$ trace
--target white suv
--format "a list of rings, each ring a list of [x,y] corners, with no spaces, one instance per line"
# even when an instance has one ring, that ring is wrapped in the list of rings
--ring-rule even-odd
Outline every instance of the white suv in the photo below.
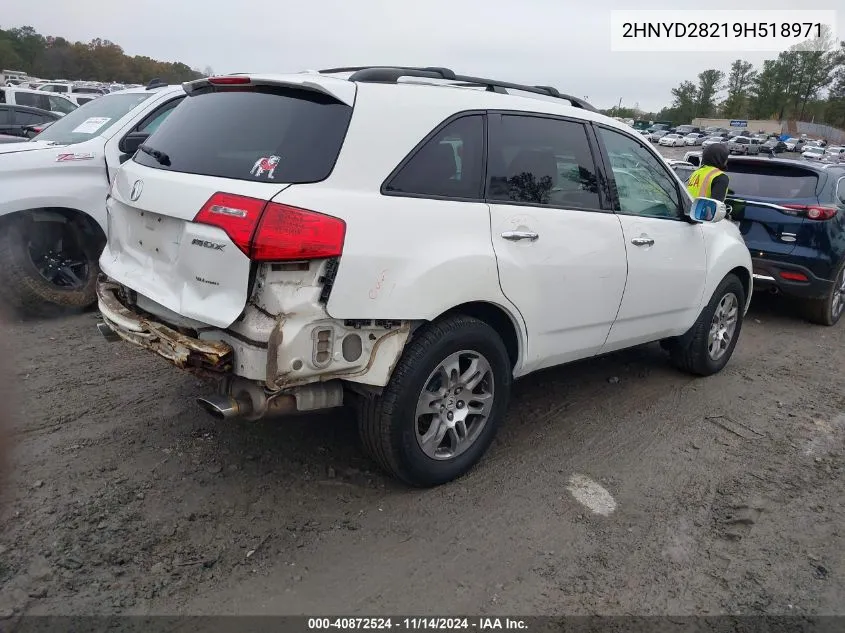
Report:
[[[447,69],[363,68],[272,76],[240,75],[202,79],[184,85],[188,96],[116,174],[108,199],[108,242],[100,261],[104,276],[97,287],[103,334],[150,349],[182,368],[223,378],[219,393],[199,400],[216,416],[258,418],[266,414],[340,406],[346,397],[357,405],[362,444],[381,466],[409,484],[425,486],[446,482],[466,472],[484,454],[506,412],[512,380],[543,368],[659,340],[679,367],[698,375],[721,371],[734,350],[752,291],[750,254],[735,226],[718,215],[705,222],[692,219],[709,201],[693,204],[680,180],[640,135],[582,102],[549,89],[456,75]]]

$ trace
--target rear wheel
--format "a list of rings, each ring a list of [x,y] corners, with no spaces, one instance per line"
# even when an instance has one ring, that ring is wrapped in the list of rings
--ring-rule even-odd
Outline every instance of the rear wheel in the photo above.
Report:
[[[14,309],[27,315],[50,315],[61,309],[90,307],[96,300],[96,283],[98,272],[98,251],[91,236],[73,219],[36,221],[27,214],[8,219],[0,231],[0,298]]]
[[[827,296],[821,299],[804,300],[804,313],[806,320],[819,325],[832,326],[839,322],[845,309],[845,261],[840,266],[831,289]]]
[[[511,364],[503,341],[489,325],[472,317],[457,315],[422,327],[407,345],[389,383],[379,397],[361,397],[359,407],[359,430],[365,450],[387,472],[410,485],[424,487],[440,485],[463,475],[479,461],[488,448],[505,414],[512,380]]]
[[[742,327],[746,297],[743,285],[735,275],[729,274],[722,281],[689,333],[668,345],[673,363],[681,370],[697,375],[706,376],[719,372],[728,362],[735,348]]]

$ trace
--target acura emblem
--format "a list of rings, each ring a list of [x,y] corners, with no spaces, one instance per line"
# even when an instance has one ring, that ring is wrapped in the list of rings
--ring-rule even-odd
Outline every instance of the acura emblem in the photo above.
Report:
[[[130,194],[130,198],[133,202],[138,200],[142,192],[143,188],[143,183],[141,180],[137,180],[133,185]]]

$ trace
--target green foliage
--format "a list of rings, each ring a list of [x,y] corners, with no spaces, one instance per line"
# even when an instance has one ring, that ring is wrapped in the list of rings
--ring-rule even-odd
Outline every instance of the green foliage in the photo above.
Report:
[[[144,84],[157,77],[169,83],[177,83],[201,77],[202,73],[180,62],[163,62],[143,56],[127,56],[120,46],[108,40],[95,39],[88,43],[76,42],[72,43],[64,38],[40,35],[30,25],[6,30],[0,29],[0,68],[23,71],[32,76],[47,79],[61,79]]]
[[[706,70],[699,74],[697,85],[691,81],[685,81],[672,90],[673,102],[671,106],[662,110],[658,116],[677,122],[688,122],[697,117],[711,117],[761,119],[793,119],[826,123],[839,127],[845,127],[845,40],[837,45],[832,35],[828,30],[811,46],[800,44],[780,53],[777,58],[764,61],[762,68],[755,70],[751,63],[740,59],[734,61],[724,83],[725,73],[715,69]],[[726,97],[720,104],[716,99],[722,91],[726,91]],[[823,50],[808,50],[819,47]]]

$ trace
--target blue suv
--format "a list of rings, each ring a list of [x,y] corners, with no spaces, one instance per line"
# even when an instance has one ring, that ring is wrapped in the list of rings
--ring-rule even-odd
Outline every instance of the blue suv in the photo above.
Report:
[[[770,290],[800,301],[806,317],[811,322],[829,326],[837,323],[845,310],[845,166],[774,158],[733,157],[729,159],[727,172],[730,178],[728,203],[732,208],[731,217],[738,225],[752,256],[755,290]],[[690,169],[675,169],[684,181]],[[696,164],[697,155],[687,159]]]

